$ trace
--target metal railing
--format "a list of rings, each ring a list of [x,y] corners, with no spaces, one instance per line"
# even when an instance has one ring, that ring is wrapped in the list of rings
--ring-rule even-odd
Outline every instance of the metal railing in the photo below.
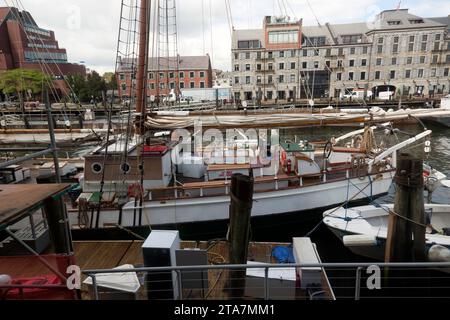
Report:
[[[220,300],[230,300],[243,297],[251,299],[268,300],[303,300],[326,299],[330,300],[343,299],[359,300],[363,299],[398,298],[428,298],[433,297],[450,299],[450,263],[322,263],[318,264],[288,264],[222,265],[165,267],[103,270],[86,270],[81,273],[92,279],[92,298],[97,300],[105,293],[110,295],[119,294],[116,290],[108,291],[101,279],[106,275],[135,273],[140,276],[140,288],[141,292],[146,290],[148,296],[140,295],[140,299],[161,300],[153,297],[153,293],[157,298],[160,293],[166,296],[160,299],[177,300],[205,300],[209,299]],[[296,275],[300,269],[304,276],[309,272],[320,272],[320,284],[305,286],[296,279],[274,277],[271,273],[276,270],[281,271],[292,270]],[[189,284],[205,281],[205,277],[208,284],[193,287]],[[229,287],[234,283],[243,283],[242,287]],[[241,291],[242,295],[233,297],[235,290]],[[259,272],[259,277],[255,277],[254,273],[248,274],[251,270]],[[240,274],[241,277],[233,278],[233,274]],[[158,281],[158,275],[166,278]],[[372,285],[364,285],[364,280]],[[369,270],[379,270],[374,272]]]

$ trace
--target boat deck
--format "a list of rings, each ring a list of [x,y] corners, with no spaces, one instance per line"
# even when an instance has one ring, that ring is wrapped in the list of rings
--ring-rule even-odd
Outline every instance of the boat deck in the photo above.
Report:
[[[136,267],[143,267],[142,247],[143,241],[112,241],[110,242],[75,242],[74,244],[76,263],[80,266],[81,270],[106,269],[112,269],[125,264],[131,264]],[[181,249],[202,249],[208,251],[208,259],[210,264],[225,264],[229,262],[228,247],[228,243],[223,241],[218,241],[214,242],[181,242]],[[231,299],[229,290],[226,290],[226,280],[228,271],[224,270],[211,270],[208,275],[209,291],[206,298],[213,300],[222,300]],[[272,256],[272,251],[274,247],[281,246],[287,246],[290,244],[278,243],[250,243],[249,248],[249,261],[275,264],[276,262]],[[323,286],[325,299],[334,300],[334,295],[325,272],[322,272]],[[200,290],[191,290],[183,292],[184,299],[200,299],[204,298],[205,293]],[[309,292],[303,290],[297,289],[295,293],[295,300],[301,300],[309,299]],[[82,285],[82,298],[88,300],[92,299],[92,293],[87,285]],[[146,299],[146,293],[143,287],[138,294],[138,299]],[[245,297],[243,298],[252,300],[256,298]],[[87,278],[83,276],[83,281]]]

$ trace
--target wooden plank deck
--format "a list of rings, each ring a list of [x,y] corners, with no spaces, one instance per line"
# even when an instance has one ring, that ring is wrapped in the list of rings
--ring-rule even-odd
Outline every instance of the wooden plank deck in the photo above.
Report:
[[[143,260],[141,248],[143,241],[116,241],[108,242],[74,242],[76,262],[82,270],[97,269],[112,269],[125,264],[131,264],[137,267],[143,267]],[[223,270],[211,270],[208,274],[209,291],[204,293],[202,290],[191,290],[183,292],[184,299],[203,299],[224,300],[230,298],[229,293],[226,289],[226,280],[229,271]],[[197,249],[208,250],[208,259],[210,264],[227,264],[229,260],[228,247],[228,243],[223,241],[216,242],[182,242],[181,249]],[[271,264],[277,263],[272,257],[272,251],[274,247],[281,246],[287,246],[290,244],[282,243],[249,243],[249,261],[261,262]],[[325,273],[323,273],[323,283],[327,298],[331,300],[333,295]],[[296,295],[296,299],[307,299],[309,296],[307,292],[302,290],[297,290]],[[83,299],[91,299],[88,286],[82,285],[82,292]],[[145,289],[142,287],[138,295],[139,299],[146,299]]]

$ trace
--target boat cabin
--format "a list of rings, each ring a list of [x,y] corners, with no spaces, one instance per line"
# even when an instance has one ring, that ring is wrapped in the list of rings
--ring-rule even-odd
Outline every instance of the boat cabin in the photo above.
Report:
[[[22,166],[18,165],[12,165],[5,168],[0,169],[0,184],[11,184],[20,183],[30,178],[31,178],[31,172],[29,168],[23,168]]]
[[[101,147],[85,157],[84,192],[99,192],[102,179],[104,182],[104,192],[122,192],[127,190],[129,186],[138,183],[143,179],[143,185],[144,189],[161,187],[168,187],[173,178],[174,169],[171,157],[172,151],[176,143],[144,144],[139,144],[135,141],[128,142],[120,141],[112,144],[107,147]]]

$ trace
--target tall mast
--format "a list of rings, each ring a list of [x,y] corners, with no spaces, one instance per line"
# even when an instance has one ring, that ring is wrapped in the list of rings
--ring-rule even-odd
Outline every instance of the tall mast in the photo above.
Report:
[[[139,128],[142,129],[145,118],[147,102],[147,83],[148,75],[149,47],[150,20],[151,4],[151,0],[141,0],[140,8],[139,29],[139,49],[137,71],[136,82],[137,80],[136,95],[136,112],[138,115],[138,124]],[[143,133],[140,129],[141,133]]]

